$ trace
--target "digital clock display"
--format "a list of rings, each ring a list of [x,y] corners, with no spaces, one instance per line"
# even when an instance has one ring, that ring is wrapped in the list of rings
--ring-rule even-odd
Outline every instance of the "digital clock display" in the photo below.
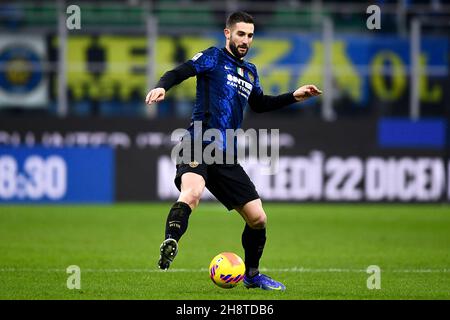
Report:
[[[31,155],[25,159],[22,168],[14,157],[10,155],[4,155],[0,157],[0,198],[5,200],[14,198],[23,199],[41,199],[45,197],[54,200],[58,200],[64,197],[67,191],[67,165],[64,159],[59,156],[54,155],[47,158],[44,158],[38,155]]]
[[[21,147],[17,148],[0,148],[0,202],[113,202],[114,188],[114,151],[110,148],[46,148],[36,147],[30,148]]]

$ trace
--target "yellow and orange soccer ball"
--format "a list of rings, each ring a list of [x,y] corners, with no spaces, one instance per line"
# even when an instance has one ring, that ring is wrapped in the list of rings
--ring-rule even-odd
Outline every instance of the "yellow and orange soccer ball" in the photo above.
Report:
[[[245,272],[245,265],[243,260],[239,256],[234,253],[230,252],[222,252],[213,258],[210,264],[209,269],[210,277],[213,282],[218,286],[222,288],[232,288],[236,286],[244,278]]]

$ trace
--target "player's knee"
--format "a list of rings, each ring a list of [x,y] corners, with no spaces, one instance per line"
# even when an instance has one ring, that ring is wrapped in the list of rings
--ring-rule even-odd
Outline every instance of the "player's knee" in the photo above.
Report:
[[[267,217],[265,213],[261,213],[248,221],[249,226],[253,229],[264,229],[266,226],[267,221]]]
[[[198,189],[193,188],[189,188],[189,189],[183,191],[181,195],[180,196],[180,201],[182,201],[186,203],[192,208],[194,208],[198,206],[201,197],[202,191]]]

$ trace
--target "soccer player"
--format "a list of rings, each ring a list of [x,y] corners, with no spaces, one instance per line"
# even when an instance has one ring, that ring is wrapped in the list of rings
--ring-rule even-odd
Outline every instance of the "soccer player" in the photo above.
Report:
[[[260,113],[275,110],[320,94],[320,90],[315,85],[305,85],[294,91],[276,96],[263,95],[255,65],[243,59],[250,49],[254,34],[254,21],[251,15],[244,12],[235,12],[228,17],[224,31],[226,42],[225,48],[211,47],[197,54],[190,60],[163,75],[156,86],[146,96],[147,105],[164,100],[167,90],[193,76],[197,76],[197,91],[191,125],[188,130],[194,139],[194,121],[201,121],[202,130],[214,128],[222,131],[225,141],[225,129],[240,129],[247,102],[253,111]],[[167,270],[178,252],[178,242],[187,229],[189,216],[198,205],[205,187],[229,210],[235,210],[245,219],[245,226],[241,239],[245,254],[245,263],[246,271],[243,282],[245,287],[269,290],[285,290],[285,285],[259,272],[259,266],[266,240],[266,226],[267,218],[260,198],[252,182],[240,164],[207,164],[191,155],[190,162],[176,164],[177,171],[174,182],[181,193],[168,214],[165,230],[165,238],[160,247],[160,257],[158,264],[160,269]],[[204,146],[211,142],[202,141]],[[222,146],[225,154],[227,149]]]

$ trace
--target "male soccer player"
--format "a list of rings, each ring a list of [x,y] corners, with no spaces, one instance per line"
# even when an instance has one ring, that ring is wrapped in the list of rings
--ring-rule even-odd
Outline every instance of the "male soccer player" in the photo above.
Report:
[[[305,85],[294,91],[276,96],[264,95],[260,85],[256,67],[243,59],[252,44],[254,32],[254,21],[251,15],[244,12],[235,12],[228,17],[224,31],[227,45],[223,48],[212,47],[197,54],[190,60],[163,75],[154,89],[147,94],[146,101],[147,105],[164,100],[166,92],[172,87],[193,76],[197,76],[197,93],[189,133],[194,138],[194,121],[201,121],[202,130],[214,128],[221,131],[225,141],[225,129],[240,129],[247,102],[253,111],[261,113],[279,109],[291,104],[322,93],[315,85]],[[246,271],[243,282],[246,288],[261,288],[267,290],[286,290],[284,285],[259,272],[259,263],[266,241],[266,214],[254,185],[244,170],[237,162],[233,164],[206,164],[200,159],[191,158],[190,162],[177,164],[175,183],[181,194],[171,209],[166,220],[165,239],[160,247],[159,269],[167,270],[178,252],[178,241],[187,229],[190,214],[197,207],[205,186],[229,210],[237,210],[245,221],[245,226],[242,236],[242,244],[244,249]],[[203,141],[204,146],[212,142]],[[228,151],[222,146],[223,153]]]

